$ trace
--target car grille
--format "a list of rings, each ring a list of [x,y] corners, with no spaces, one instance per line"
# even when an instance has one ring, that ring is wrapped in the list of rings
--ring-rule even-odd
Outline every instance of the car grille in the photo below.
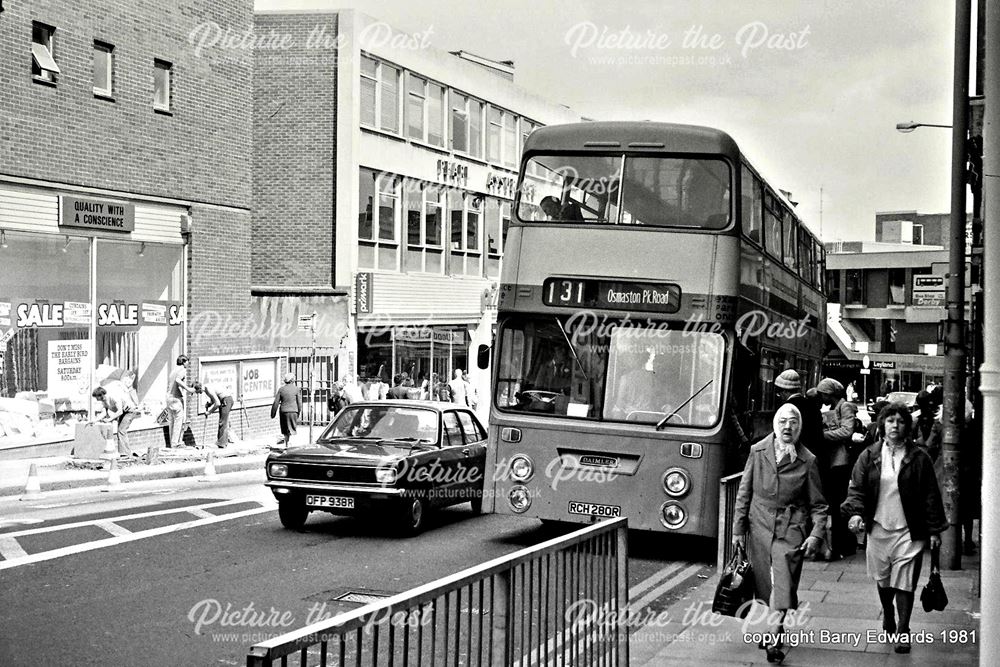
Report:
[[[377,482],[375,475],[375,468],[319,465],[291,463],[288,466],[288,479],[342,483],[373,484]],[[333,475],[327,475],[330,471]]]

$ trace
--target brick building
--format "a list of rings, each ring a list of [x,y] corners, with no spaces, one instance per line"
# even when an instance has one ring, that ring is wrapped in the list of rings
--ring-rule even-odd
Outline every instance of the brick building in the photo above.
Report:
[[[252,279],[255,307],[265,322],[317,314],[317,344],[321,349],[325,379],[356,373],[364,382],[405,372],[419,385],[436,373],[442,382],[457,368],[469,369],[469,349],[491,340],[495,312],[489,305],[497,286],[504,234],[513,196],[522,141],[536,126],[581,120],[566,107],[538,98],[514,84],[514,64],[433,48],[430,33],[407,34],[355,11],[256,13],[257,40],[254,87],[254,198]],[[307,336],[289,332],[276,345],[305,350]],[[488,375],[472,368],[472,379],[484,391],[488,386]]]
[[[0,316],[0,455],[66,453],[77,421],[92,412],[91,388],[113,381],[124,369],[137,372],[136,387],[143,415],[132,424],[134,446],[164,437],[154,420],[164,402],[168,375],[180,353],[192,356],[190,379],[205,378],[243,394],[250,431],[268,427],[263,402],[269,404],[280,363],[245,332],[250,323],[251,117],[252,50],[241,48],[207,48],[226,29],[239,36],[253,28],[251,0],[133,4],[99,0],[82,4],[61,0],[43,3],[6,3],[0,17]],[[244,371],[266,380],[243,386]],[[195,418],[198,400],[188,400],[188,418]]]

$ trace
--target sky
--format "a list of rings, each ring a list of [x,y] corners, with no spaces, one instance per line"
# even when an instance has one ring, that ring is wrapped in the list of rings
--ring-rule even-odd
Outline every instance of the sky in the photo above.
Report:
[[[771,184],[792,193],[800,217],[825,240],[873,240],[875,211],[946,212],[950,210],[951,133],[946,129],[920,128],[906,135],[895,130],[896,123],[910,121],[951,125],[954,36],[954,4],[943,0],[813,0],[809,1],[745,0],[513,0],[477,2],[454,0],[255,0],[256,10],[358,9],[405,32],[425,34],[428,46],[444,51],[466,50],[491,59],[515,61],[515,83],[553,102],[565,104],[583,116],[598,120],[652,120],[705,125],[727,131]]]

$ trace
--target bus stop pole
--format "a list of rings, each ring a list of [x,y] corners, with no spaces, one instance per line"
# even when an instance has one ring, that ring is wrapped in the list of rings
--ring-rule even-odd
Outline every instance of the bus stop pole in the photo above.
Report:
[[[309,444],[313,444],[313,426],[315,419],[315,411],[316,413],[314,382],[314,370],[316,354],[316,329],[315,325],[316,315],[314,311],[311,316],[311,322],[310,326],[311,336],[311,350],[309,366]]]

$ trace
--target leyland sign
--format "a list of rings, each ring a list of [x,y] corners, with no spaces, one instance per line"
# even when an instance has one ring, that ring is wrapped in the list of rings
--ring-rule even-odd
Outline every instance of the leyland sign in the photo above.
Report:
[[[134,230],[135,224],[135,205],[108,200],[84,199],[66,196],[61,196],[59,226],[64,227],[70,227],[117,232],[130,232]]]

